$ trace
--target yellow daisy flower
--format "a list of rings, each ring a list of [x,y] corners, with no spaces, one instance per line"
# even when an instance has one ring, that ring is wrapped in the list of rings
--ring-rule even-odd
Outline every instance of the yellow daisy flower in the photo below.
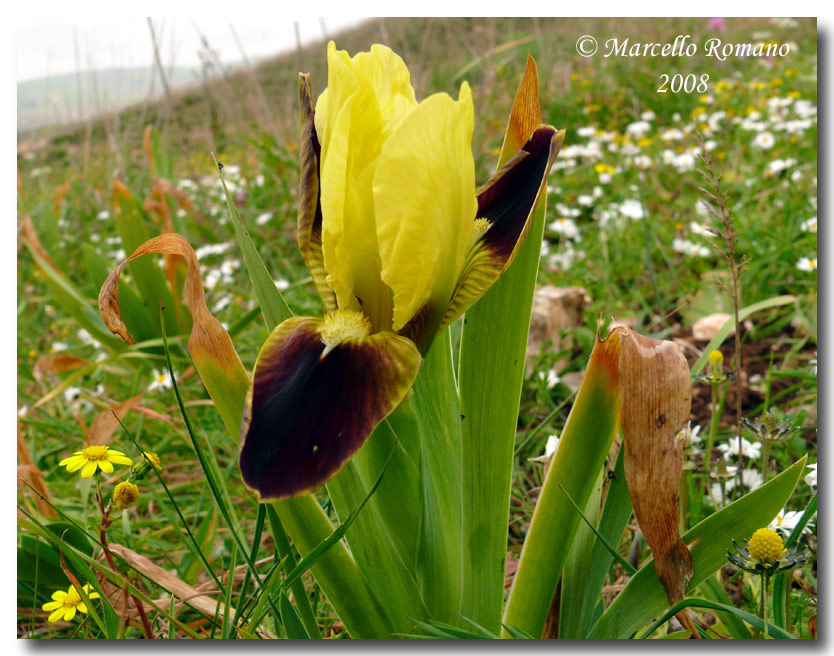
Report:
[[[60,590],[53,593],[52,596],[53,601],[43,604],[42,609],[45,611],[52,611],[48,618],[49,623],[57,622],[60,618],[66,621],[72,620],[77,611],[86,614],[88,611],[86,605],[75,587],[71,585],[66,592]],[[90,600],[101,597],[98,593],[91,590],[91,585],[87,584],[83,586],[83,590]]]
[[[80,469],[82,478],[91,478],[99,467],[105,474],[111,474],[113,470],[113,464],[126,465],[133,465],[132,460],[119,451],[113,450],[103,445],[93,445],[76,452],[71,456],[60,461],[59,466],[66,466],[68,472],[74,472]]]

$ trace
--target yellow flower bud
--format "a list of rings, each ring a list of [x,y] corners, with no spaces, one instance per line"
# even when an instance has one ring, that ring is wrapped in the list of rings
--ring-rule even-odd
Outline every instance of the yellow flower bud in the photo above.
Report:
[[[113,495],[113,501],[120,510],[124,510],[134,505],[140,496],[139,489],[136,485],[130,482],[121,482],[115,487]]]
[[[710,364],[715,365],[719,365],[723,364],[724,358],[722,353],[718,350],[713,350],[708,357]]]

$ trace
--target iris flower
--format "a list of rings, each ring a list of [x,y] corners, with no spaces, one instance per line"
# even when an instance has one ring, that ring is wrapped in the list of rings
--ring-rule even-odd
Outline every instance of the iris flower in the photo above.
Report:
[[[324,317],[292,317],[275,328],[261,349],[253,373],[242,424],[240,467],[245,483],[267,501],[309,493],[332,477],[359,450],[375,427],[406,397],[437,332],[457,318],[501,276],[518,252],[565,134],[542,124],[519,142],[525,145],[477,192],[471,145],[475,112],[468,83],[461,84],[457,100],[442,92],[417,102],[404,61],[381,44],[353,57],[328,45],[328,85],[314,106],[308,76],[299,75],[301,123],[301,175],[297,237],[300,249],[323,303]]]

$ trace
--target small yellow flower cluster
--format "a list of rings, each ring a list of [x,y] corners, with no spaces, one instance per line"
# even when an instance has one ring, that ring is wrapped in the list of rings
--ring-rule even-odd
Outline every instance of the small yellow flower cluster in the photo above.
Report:
[[[751,557],[763,564],[770,564],[774,563],[782,557],[786,552],[782,538],[777,532],[766,528],[762,528],[755,531],[748,544],[748,550]]]

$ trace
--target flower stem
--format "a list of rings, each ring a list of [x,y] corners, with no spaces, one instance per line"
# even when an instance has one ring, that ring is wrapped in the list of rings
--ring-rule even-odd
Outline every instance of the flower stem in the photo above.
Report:
[[[767,439],[763,440],[762,457],[762,469],[763,481],[767,483],[769,471],[769,461],[771,446],[772,441]]]
[[[99,528],[100,541],[108,564],[117,576],[119,573],[108,544],[106,533],[112,522],[109,518],[109,516],[113,508],[112,500],[105,508],[99,475],[97,474],[96,479],[97,492],[96,496],[101,514],[101,522]],[[129,595],[135,606],[140,617],[145,635],[147,639],[154,639],[153,633],[147,616],[141,603],[133,594]]]
[[[767,605],[766,602],[769,583],[769,575],[766,571],[761,574],[761,592],[760,613],[763,623],[763,639],[768,639],[767,609]]]
[[[709,483],[709,475],[715,436],[719,416],[718,411],[718,383],[711,383],[711,396],[709,432],[704,457],[705,476],[703,482],[704,487],[703,492],[709,493],[712,498],[711,489]],[[716,502],[713,498],[713,504]]]

